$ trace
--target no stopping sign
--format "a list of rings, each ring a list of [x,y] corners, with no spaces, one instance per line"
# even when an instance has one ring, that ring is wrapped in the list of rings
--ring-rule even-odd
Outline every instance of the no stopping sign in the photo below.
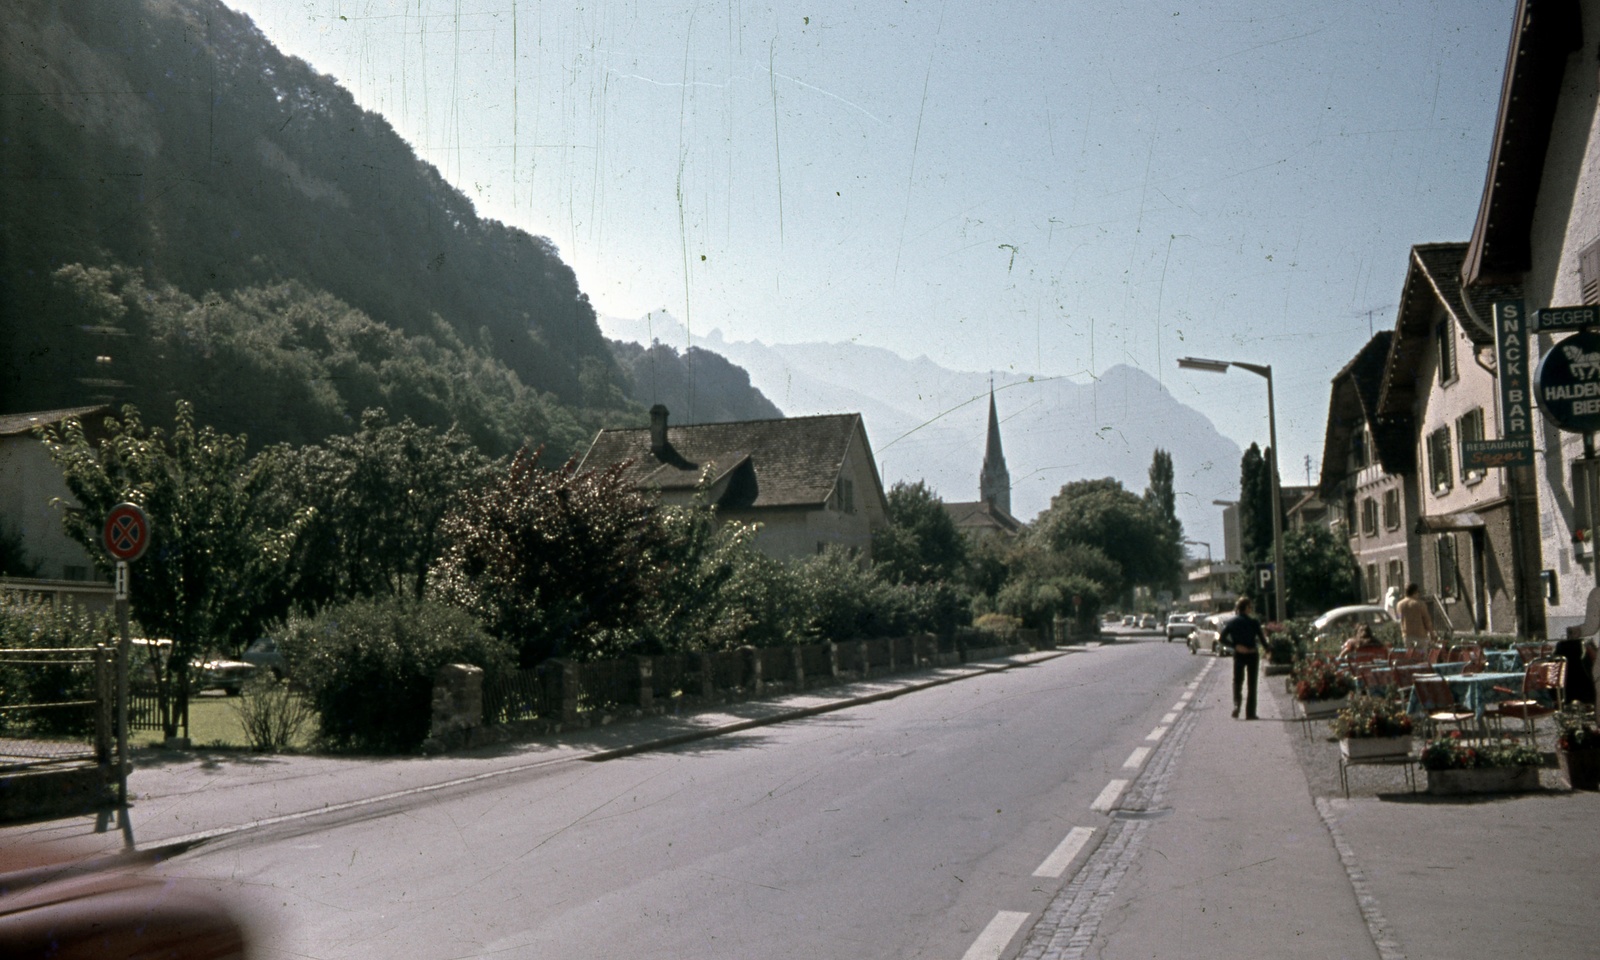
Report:
[[[136,561],[145,551],[148,546],[150,537],[149,521],[141,508],[134,504],[125,502],[113,507],[107,517],[103,532],[103,541],[107,551],[114,559],[121,561]]]

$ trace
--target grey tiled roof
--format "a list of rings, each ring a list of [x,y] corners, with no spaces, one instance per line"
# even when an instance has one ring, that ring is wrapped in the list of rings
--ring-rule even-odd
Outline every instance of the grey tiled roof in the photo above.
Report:
[[[1412,249],[1425,277],[1433,287],[1440,301],[1453,316],[1466,334],[1475,344],[1493,344],[1493,334],[1487,323],[1487,313],[1480,311],[1489,304],[1474,301],[1469,311],[1460,282],[1461,271],[1467,248],[1466,243],[1435,243],[1417,245]]]
[[[672,451],[662,460],[651,452],[649,427],[601,429],[580,464],[580,469],[596,469],[628,461],[623,477],[632,485],[650,489],[682,489],[694,486],[705,464],[714,463],[714,479],[748,461],[754,467],[757,489],[751,508],[821,505],[834,489],[854,432],[862,428],[859,413],[668,427],[667,439]]]
[[[0,415],[0,436],[16,436],[29,434],[35,427],[55,425],[74,418],[84,420],[95,414],[105,415],[111,413],[111,407],[104,405],[94,405],[54,410]]]
[[[1004,531],[1008,533],[1019,533],[1026,527],[1021,521],[987,501],[973,501],[948,503],[942,504],[956,526],[961,529],[967,529],[987,527]]]

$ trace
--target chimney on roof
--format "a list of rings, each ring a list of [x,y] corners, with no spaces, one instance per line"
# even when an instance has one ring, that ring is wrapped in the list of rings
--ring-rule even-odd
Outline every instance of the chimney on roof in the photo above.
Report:
[[[670,448],[667,440],[668,418],[669,413],[668,408],[661,404],[656,404],[650,410],[651,423],[650,427],[651,453],[659,459],[665,458]]]

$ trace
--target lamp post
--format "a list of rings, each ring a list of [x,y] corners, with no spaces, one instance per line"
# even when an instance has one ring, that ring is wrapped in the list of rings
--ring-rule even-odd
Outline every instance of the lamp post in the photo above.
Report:
[[[1275,615],[1281,620],[1285,615],[1285,569],[1283,559],[1282,509],[1278,465],[1278,450],[1275,427],[1275,407],[1271,366],[1234,361],[1187,357],[1177,360],[1179,368],[1226,374],[1229,367],[1239,367],[1264,378],[1267,384],[1269,421],[1271,508],[1273,539],[1273,577],[1275,588]]]
[[[1189,539],[1185,539],[1181,542],[1186,545],[1196,545],[1205,547],[1207,554],[1207,563],[1208,567],[1213,564],[1211,546],[1208,542]]]

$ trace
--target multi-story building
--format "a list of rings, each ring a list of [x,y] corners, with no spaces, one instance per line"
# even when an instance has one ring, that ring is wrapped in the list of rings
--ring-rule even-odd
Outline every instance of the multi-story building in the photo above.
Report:
[[[1332,379],[1322,461],[1320,492],[1329,505],[1329,527],[1348,542],[1359,572],[1362,598],[1369,603],[1383,603],[1393,589],[1402,592],[1420,568],[1419,541],[1411,532],[1418,513],[1414,450],[1408,417],[1378,418],[1378,401],[1394,332],[1381,330]]]

